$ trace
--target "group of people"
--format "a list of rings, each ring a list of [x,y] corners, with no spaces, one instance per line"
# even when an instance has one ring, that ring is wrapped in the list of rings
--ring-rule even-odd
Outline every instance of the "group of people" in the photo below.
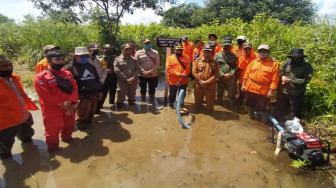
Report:
[[[169,102],[172,107],[176,97],[176,90],[185,89],[189,81],[188,75],[190,71],[195,80],[194,96],[196,109],[200,109],[205,95],[207,108],[207,112],[212,113],[214,110],[214,104],[216,97],[219,104],[223,104],[223,98],[225,93],[227,93],[228,108],[236,113],[242,105],[246,106],[249,118],[254,119],[256,110],[261,116],[261,121],[267,124],[269,117],[269,104],[272,99],[276,99],[276,107],[274,115],[280,122],[284,122],[284,116],[291,112],[294,117],[301,119],[301,110],[304,100],[304,95],[307,84],[311,81],[313,74],[313,67],[303,59],[306,57],[302,48],[296,48],[291,50],[289,55],[287,56],[290,60],[286,62],[280,67],[276,59],[270,57],[271,50],[268,44],[259,45],[257,53],[255,53],[251,43],[247,41],[246,36],[237,36],[237,42],[238,46],[232,46],[232,37],[225,37],[222,44],[216,43],[217,37],[214,33],[208,36],[209,41],[205,46],[201,40],[196,40],[197,47],[195,49],[193,43],[188,41],[187,35],[182,37],[183,44],[175,46],[175,54],[168,57],[167,66],[167,72],[170,91]]]
[[[146,95],[148,90],[149,101],[154,102],[158,78],[157,74],[160,62],[160,57],[157,51],[152,48],[150,39],[146,38],[142,41],[143,49],[135,51],[135,42],[131,41],[121,45],[121,54],[115,58],[112,45],[106,43],[102,48],[103,56],[98,58],[100,49],[97,43],[91,43],[86,47],[76,47],[75,52],[70,54],[73,58],[71,62],[66,65],[65,54],[61,52],[61,48],[53,45],[48,45],[44,47],[45,58],[35,66],[36,75],[33,83],[39,97],[45,130],[46,141],[49,151],[56,151],[59,147],[59,137],[65,142],[70,142],[76,124],[79,130],[85,130],[91,125],[95,113],[99,113],[109,92],[109,104],[116,104],[117,109],[122,109],[127,96],[128,105],[134,105],[136,100],[136,88],[138,83],[140,87],[141,100],[146,102]],[[194,96],[196,110],[201,110],[203,101],[205,100],[208,114],[214,112],[215,98],[221,104],[225,100],[224,95],[226,90],[229,105],[229,109],[235,112],[242,104],[246,105],[249,116],[253,119],[255,110],[261,112],[263,122],[267,121],[268,111],[267,107],[271,98],[276,97],[277,103],[276,116],[280,122],[290,106],[296,118],[301,118],[301,108],[306,85],[312,78],[313,70],[310,64],[304,61],[305,56],[302,49],[293,49],[288,56],[291,59],[280,68],[277,61],[269,57],[271,51],[268,45],[260,45],[256,54],[251,43],[247,42],[244,35],[237,38],[238,47],[232,46],[232,39],[227,36],[221,44],[216,42],[217,38],[216,34],[209,34],[209,41],[205,46],[201,40],[196,40],[196,49],[193,43],[189,41],[187,36],[182,37],[183,43],[175,46],[175,53],[167,57],[166,72],[169,88],[169,106],[173,108],[178,92],[182,89],[186,90],[190,78],[195,80]],[[15,135],[23,142],[29,142],[34,134],[32,116],[28,110],[38,110],[37,106],[28,98],[22,87],[19,76],[13,73],[13,64],[5,57],[0,55],[0,106],[3,110],[0,114],[0,158],[2,159],[10,157]],[[116,92],[118,97],[115,103]]]

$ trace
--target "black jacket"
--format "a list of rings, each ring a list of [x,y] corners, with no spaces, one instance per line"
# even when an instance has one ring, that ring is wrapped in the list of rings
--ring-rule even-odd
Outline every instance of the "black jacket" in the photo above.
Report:
[[[89,63],[84,63],[86,64],[79,63],[74,60],[69,65],[65,67],[73,74],[74,79],[75,79],[78,86],[78,90],[79,94],[88,94],[97,93],[101,91],[101,86],[99,76],[97,72],[96,68]]]

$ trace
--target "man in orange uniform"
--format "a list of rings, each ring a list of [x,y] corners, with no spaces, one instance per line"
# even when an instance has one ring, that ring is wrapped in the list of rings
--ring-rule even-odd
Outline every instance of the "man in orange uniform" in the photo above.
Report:
[[[246,37],[244,36],[239,36],[237,37],[237,41],[238,47],[236,49],[236,54],[238,57],[239,59],[242,55],[243,57],[243,45],[246,41]],[[255,53],[254,49],[252,47],[251,49],[253,54]]]
[[[186,54],[189,58],[189,62],[193,62],[193,57],[194,43],[188,41],[188,37],[187,36],[183,36],[182,38],[183,44],[183,54]]]
[[[13,73],[13,66],[10,60],[6,59],[4,56],[0,56],[0,110],[1,108],[0,117],[0,159],[3,159],[11,157],[11,150],[15,140],[16,134],[22,142],[28,142],[32,140],[32,136],[34,135],[34,131],[31,126],[34,124],[31,114],[26,110],[36,110],[38,109],[35,104],[31,101],[23,90],[23,86],[20,81],[20,77]]]
[[[270,52],[270,46],[263,44],[258,47],[259,58],[251,62],[247,67],[242,85],[242,91],[246,91],[245,102],[248,109],[249,118],[253,118],[255,109],[261,113],[261,118],[262,122],[267,123],[268,121],[268,113],[266,108],[269,101],[274,95],[274,91],[277,89],[279,81],[279,71],[278,73],[279,66],[279,62],[273,62],[269,56]]]
[[[254,53],[253,52],[252,44],[248,42],[246,42],[242,45],[243,51],[243,52],[241,56],[239,58],[238,68],[240,69],[239,85],[240,93],[238,98],[238,102],[242,105],[243,105],[245,96],[245,92],[241,90],[242,83],[244,78],[244,75],[246,71],[247,66],[253,61],[258,58],[258,55]]]
[[[188,76],[190,72],[190,68],[189,57],[185,54],[183,52],[184,47],[180,44],[178,44],[175,48],[175,54],[169,56],[167,60],[167,73],[169,88],[169,106],[173,108],[177,93],[182,89],[186,90],[189,81]]]
[[[196,46],[197,45],[193,52],[193,59],[195,59],[199,58],[202,52],[203,48],[203,43],[202,41],[198,39],[198,40],[195,41]]]
[[[214,34],[211,34],[208,36],[209,40],[210,41],[214,41],[215,42],[215,46],[216,46],[214,51],[213,52],[214,55],[217,54],[217,53],[222,51],[223,50],[221,44],[220,44],[216,42],[217,38],[218,37]]]
[[[40,61],[35,67],[35,71],[37,75],[39,73],[41,72],[49,66],[49,64],[46,57]],[[61,48],[57,46],[51,45],[46,45],[43,49],[45,55],[47,55],[49,52],[56,51],[60,50]]]
[[[217,62],[211,58],[212,54],[212,50],[210,46],[209,45],[205,45],[203,49],[203,51],[204,57],[196,59],[193,64],[193,66],[192,73],[195,78],[195,89],[194,87],[195,104],[196,110],[200,110],[204,96],[206,97],[206,99],[207,109],[209,113],[213,113],[214,111],[214,104],[216,93],[216,81],[219,75],[219,67]]]
[[[59,149],[59,134],[61,133],[62,141],[67,142],[71,140],[75,125],[75,112],[78,101],[78,92],[77,85],[70,71],[63,68],[65,64],[65,55],[60,52],[49,52],[46,57],[47,57],[49,64],[48,68],[35,76],[34,82],[34,86],[39,96],[45,129],[46,142],[48,147],[48,151],[53,151]]]

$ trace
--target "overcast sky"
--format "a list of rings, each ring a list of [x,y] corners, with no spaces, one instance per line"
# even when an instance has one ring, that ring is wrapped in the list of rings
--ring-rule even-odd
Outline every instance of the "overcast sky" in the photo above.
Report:
[[[23,20],[23,15],[30,14],[34,16],[37,16],[41,14],[41,11],[35,8],[31,2],[26,0],[0,0],[0,13],[8,17],[13,18],[18,22]],[[145,10],[140,9],[135,11],[133,15],[127,14],[122,18],[122,23],[139,24],[141,23],[148,24],[152,22],[156,22],[159,23],[162,17],[154,14],[154,10],[149,9]],[[330,18],[336,19],[336,0],[313,0],[318,6],[318,15],[322,17],[326,15]],[[202,6],[204,5],[203,0],[178,0],[178,4],[184,2],[186,3],[195,2]],[[166,5],[166,8],[168,8],[172,5]]]

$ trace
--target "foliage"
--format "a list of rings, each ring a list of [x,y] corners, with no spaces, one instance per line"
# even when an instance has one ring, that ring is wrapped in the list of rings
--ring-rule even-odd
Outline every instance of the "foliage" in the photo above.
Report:
[[[43,47],[48,44],[54,44],[62,47],[62,51],[66,53],[74,52],[74,48],[77,46],[86,46],[90,42],[98,40],[98,33],[96,29],[90,25],[88,26],[71,23],[64,23],[58,22],[56,23],[48,19],[34,19],[31,17],[26,17],[22,24],[19,25],[11,23],[0,25],[0,50],[7,56],[18,61],[20,63],[25,63],[29,64],[31,68],[35,66],[35,64],[43,58]]]
[[[202,24],[207,24],[212,21],[218,19],[220,23],[224,23],[229,19],[235,19],[239,18],[246,22],[252,21],[258,14],[263,13],[278,19],[281,23],[290,24],[302,20],[302,23],[308,24],[312,23],[315,13],[314,5],[311,0],[239,0],[241,1],[233,0],[207,0],[204,8],[200,8],[192,3],[173,7],[164,12],[162,22],[165,26],[176,27],[196,27]],[[187,21],[190,24],[186,24]]]
[[[19,25],[12,23],[8,23],[0,25],[0,53],[4,53],[9,57],[22,63],[28,63],[32,68],[43,56],[42,48],[47,44],[59,45],[65,53],[73,52],[76,46],[86,46],[90,42],[97,42],[101,45],[105,43],[110,43],[115,46],[118,51],[120,44],[132,40],[136,42],[136,49],[142,48],[141,40],[147,37],[151,39],[153,48],[159,51],[161,59],[160,73],[164,73],[164,67],[166,48],[157,48],[156,43],[157,37],[180,37],[184,35],[188,36],[190,41],[194,41],[200,39],[207,43],[209,34],[214,32],[218,37],[218,42],[220,42],[227,36],[231,36],[233,39],[240,35],[245,35],[255,48],[261,44],[269,44],[271,48],[271,56],[276,58],[281,63],[288,60],[287,55],[292,48],[303,47],[308,56],[307,61],[311,63],[314,69],[314,76],[310,84],[308,84],[306,93],[303,113],[306,120],[314,127],[328,128],[335,130],[336,112],[336,27],[323,23],[311,25],[302,25],[302,22],[296,22],[290,25],[283,25],[276,19],[269,18],[266,14],[259,14],[249,24],[240,19],[230,19],[226,20],[226,24],[220,24],[220,20],[215,20],[207,25],[204,24],[199,27],[191,29],[178,27],[174,28],[169,28],[162,25],[155,24],[145,25],[121,25],[115,43],[108,40],[106,36],[106,27],[98,27],[103,25],[103,20],[100,24],[95,21],[85,25],[81,24],[55,22],[49,19],[35,19],[28,17]],[[103,18],[101,10],[95,16]],[[325,127],[321,127],[320,124],[325,124]]]
[[[308,161],[297,159],[299,160],[293,160],[290,166],[294,167],[295,168],[299,168],[304,167],[310,164],[311,163],[306,162]]]
[[[192,16],[195,11],[201,9],[201,7],[194,3],[189,3],[191,4],[184,4],[177,6],[175,6],[166,11],[163,15],[163,18],[162,23],[164,26],[179,27],[188,28],[195,27],[198,26],[193,24],[196,22],[190,22],[191,19],[192,21]]]
[[[78,8],[81,10],[89,10],[93,7],[96,7],[104,12],[105,19],[108,26],[108,32],[110,40],[114,34],[116,36],[119,30],[119,26],[121,18],[123,17],[125,13],[133,13],[136,8],[140,8],[144,9],[147,8],[151,8],[161,10],[160,4],[158,3],[170,1],[166,0],[60,0],[56,1],[44,0],[29,0],[34,3],[36,7],[42,9],[45,13],[50,14],[50,13],[67,12],[70,16],[71,20],[80,20],[80,17],[76,13],[75,9]],[[114,26],[114,33],[112,32]]]
[[[1,24],[10,23],[14,23],[14,19],[9,18],[6,16],[0,13],[0,26]]]

